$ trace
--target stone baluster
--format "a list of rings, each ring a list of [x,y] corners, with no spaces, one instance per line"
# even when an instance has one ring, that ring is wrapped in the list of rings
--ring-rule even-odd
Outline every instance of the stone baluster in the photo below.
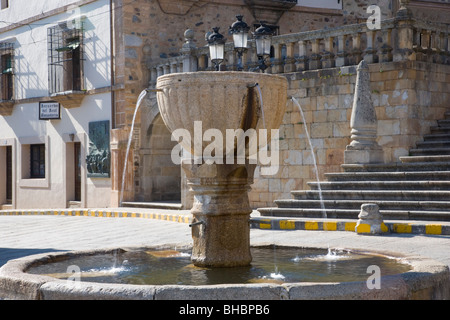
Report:
[[[303,71],[308,70],[308,59],[306,51],[307,46],[307,42],[302,40],[298,41],[299,54],[297,59],[296,60],[296,70],[299,71]]]
[[[322,54],[321,60],[322,68],[331,68],[335,67],[335,60],[333,50],[334,37],[329,37],[324,39],[324,50]]]
[[[336,67],[339,67],[348,65],[348,55],[346,51],[346,43],[347,35],[339,35],[338,38],[338,48],[336,62],[335,60]]]
[[[367,46],[364,52],[364,60],[369,64],[378,62],[377,59],[378,61],[376,54],[375,41],[374,43],[376,31],[374,30],[369,30],[366,32],[367,38]]]
[[[170,73],[177,73],[177,61],[175,60],[171,62],[170,65]]]
[[[320,39],[315,39],[311,41],[312,47],[312,53],[309,60],[309,70],[313,70],[320,69],[322,68],[321,61],[321,57],[319,52],[320,48]]]
[[[206,65],[208,57],[205,55],[202,54],[198,56],[198,71],[205,71],[206,69]]]
[[[172,73],[170,71],[170,65],[171,64],[167,63],[163,65],[163,72],[164,76],[166,74]]]
[[[183,66],[183,61],[181,60],[179,60],[177,64],[177,72],[179,73],[183,72],[184,67]]]
[[[198,63],[197,59],[195,55],[196,47],[194,42],[193,41],[194,35],[194,31],[190,29],[187,29],[184,34],[185,38],[185,42],[182,47],[181,52],[183,59],[182,63],[183,67],[182,71],[185,72],[194,72],[198,70]]]
[[[151,87],[155,84],[156,84],[158,74],[157,76],[157,68],[153,67],[151,69],[150,83]]]
[[[278,43],[277,44],[273,44],[274,50],[274,59],[272,65],[272,73],[276,74],[281,73],[284,71],[283,65],[282,54],[282,44]]]
[[[162,65],[158,65],[160,66],[157,66],[157,77],[159,77],[163,75],[164,75],[164,69]]]
[[[443,34],[443,38],[441,43],[442,51],[441,55],[442,57],[442,63],[445,64],[450,64],[450,49],[449,47],[450,43],[449,34],[448,32],[444,32]]]
[[[361,35],[362,34],[358,33],[352,36],[352,49],[351,56],[352,60],[351,64],[355,65],[359,64],[362,59],[361,56]]]
[[[284,68],[284,73],[288,73],[293,72],[296,70],[294,54],[294,42],[290,42],[286,43],[286,58]]]
[[[383,43],[380,49],[379,57],[379,61],[382,62],[388,62],[392,61],[392,54],[391,37],[392,29],[386,29],[382,31],[382,33]]]
[[[228,57],[226,63],[226,69],[229,71],[236,71],[237,69],[237,53],[233,50],[229,50],[231,51],[225,52],[225,57]]]

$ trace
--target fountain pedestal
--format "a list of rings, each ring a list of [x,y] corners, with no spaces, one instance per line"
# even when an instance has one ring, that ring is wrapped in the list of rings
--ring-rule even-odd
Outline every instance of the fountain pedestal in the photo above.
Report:
[[[196,266],[205,267],[232,267],[249,265],[252,259],[250,252],[250,231],[249,220],[252,210],[249,204],[248,192],[253,181],[253,175],[256,165],[252,164],[194,164],[188,160],[181,164],[187,176],[188,185],[194,193],[194,203],[191,212],[193,216],[192,227],[193,249],[191,259]]]

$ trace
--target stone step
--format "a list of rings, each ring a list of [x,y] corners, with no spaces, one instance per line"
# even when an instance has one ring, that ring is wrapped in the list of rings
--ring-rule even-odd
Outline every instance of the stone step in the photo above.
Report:
[[[123,207],[139,208],[158,209],[179,210],[183,209],[182,208],[182,204],[179,202],[125,202],[125,201],[121,203]]]
[[[281,200],[276,200],[275,202],[278,208],[282,208],[321,209],[323,205],[327,209],[360,209],[361,205],[368,202],[365,200],[322,200],[324,201],[316,200],[306,200],[285,199]],[[394,200],[388,201],[382,200],[378,200],[373,202],[379,205],[380,209],[389,210],[418,211],[418,209],[429,211],[446,211],[450,213],[450,201],[398,201]]]
[[[450,146],[449,148],[443,147],[437,147],[435,148],[425,148],[411,149],[410,151],[410,155],[414,156],[425,155],[450,155]]]
[[[380,210],[384,220],[414,220],[437,221],[450,221],[450,211],[427,211],[413,210],[409,211],[401,210]],[[319,218],[323,218],[323,211],[320,209],[274,208],[259,208],[258,210],[262,216],[301,218],[299,217]],[[346,209],[327,209],[325,210],[327,218],[348,219],[357,219],[361,209],[356,210]]]
[[[404,191],[400,190],[323,190],[321,194],[324,200],[366,200],[367,202],[379,200],[414,201],[438,201],[444,199],[449,199],[450,195],[450,191],[422,190],[408,190]],[[296,200],[320,200],[320,192],[317,190],[296,190],[290,192]]]
[[[450,155],[429,155],[427,156],[409,156],[399,157],[399,160],[403,163],[410,163],[431,162],[450,162]]]
[[[428,135],[424,135],[424,141],[437,141],[435,140],[442,141],[450,141],[450,134],[426,134]]]
[[[450,180],[450,171],[435,171],[437,172],[429,171],[409,171],[405,172],[347,172],[329,173],[325,173],[326,180],[331,181],[378,181],[382,180],[393,181],[404,181],[429,180]]]
[[[450,148],[450,139],[449,141],[441,140],[434,140],[432,141],[425,141],[417,142],[416,146],[417,148],[417,149],[436,148]]]
[[[450,134],[450,126],[446,127],[440,126],[431,126],[430,129],[431,134]]]
[[[312,182],[307,183],[312,190],[319,190],[319,185],[321,190],[450,190],[450,181],[446,181],[334,181]]]
[[[450,127],[450,119],[446,119],[442,120],[437,120],[437,125],[440,127]]]
[[[344,164],[340,167],[346,172],[389,172],[422,171],[450,171],[450,162],[430,162],[426,161],[424,162],[405,163],[383,164]]]

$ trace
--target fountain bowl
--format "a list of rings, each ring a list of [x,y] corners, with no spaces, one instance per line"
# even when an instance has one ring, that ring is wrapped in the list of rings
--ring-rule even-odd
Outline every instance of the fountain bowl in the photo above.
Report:
[[[234,284],[202,285],[140,285],[90,282],[82,281],[76,282],[58,279],[45,275],[33,274],[26,272],[32,267],[81,256],[92,256],[139,249],[152,250],[164,250],[184,247],[179,245],[168,245],[139,248],[118,248],[84,251],[62,252],[55,252],[35,255],[8,261],[0,270],[0,299],[40,300],[173,300],[280,300],[284,299],[295,300],[339,300],[344,299],[371,300],[450,299],[449,269],[447,265],[424,257],[413,255],[402,255],[394,253],[383,254],[396,258],[410,265],[410,270],[396,275],[382,276],[380,280],[381,289],[369,289],[366,281],[342,282],[330,282],[268,283]],[[381,254],[372,251],[367,254]]]
[[[255,129],[258,133],[260,129],[267,129],[267,141],[258,141],[258,147],[262,149],[270,140],[271,129],[278,129],[281,124],[286,110],[287,98],[287,79],[282,76],[262,73],[248,72],[224,71],[220,72],[208,72],[174,73],[158,77],[156,86],[157,90],[157,99],[162,119],[172,133],[178,129],[184,129],[188,131],[192,139],[188,141],[181,140],[180,144],[188,151],[195,156],[202,156],[204,148],[210,143],[205,140],[201,148],[194,148],[195,122],[201,122],[202,127],[201,138],[208,129],[217,129],[225,138],[227,129],[235,130],[240,129],[244,130]],[[226,155],[225,145],[221,154]],[[259,88],[255,87],[257,83]]]

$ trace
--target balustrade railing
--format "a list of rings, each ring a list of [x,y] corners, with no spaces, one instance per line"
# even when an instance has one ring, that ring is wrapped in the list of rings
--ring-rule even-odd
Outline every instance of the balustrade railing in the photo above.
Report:
[[[272,55],[268,61],[269,68],[264,72],[278,74],[310,70],[356,65],[363,59],[368,63],[375,63],[395,61],[414,60],[443,64],[450,64],[450,53],[449,42],[450,26],[446,24],[440,24],[420,21],[409,17],[401,17],[381,21],[380,29],[369,29],[366,23],[347,25],[341,27],[274,36],[272,40]],[[190,31],[185,33],[186,41],[182,48],[179,56],[166,59],[159,64],[150,66],[151,74],[151,85],[156,82],[157,77],[168,73],[181,72],[210,71],[214,69],[209,57],[208,47],[195,47],[192,41],[194,32]],[[258,59],[254,40],[249,40],[249,48],[242,58],[244,71],[257,71]],[[225,60],[221,66],[221,70],[237,70],[237,56],[232,43],[227,43],[225,47]]]

